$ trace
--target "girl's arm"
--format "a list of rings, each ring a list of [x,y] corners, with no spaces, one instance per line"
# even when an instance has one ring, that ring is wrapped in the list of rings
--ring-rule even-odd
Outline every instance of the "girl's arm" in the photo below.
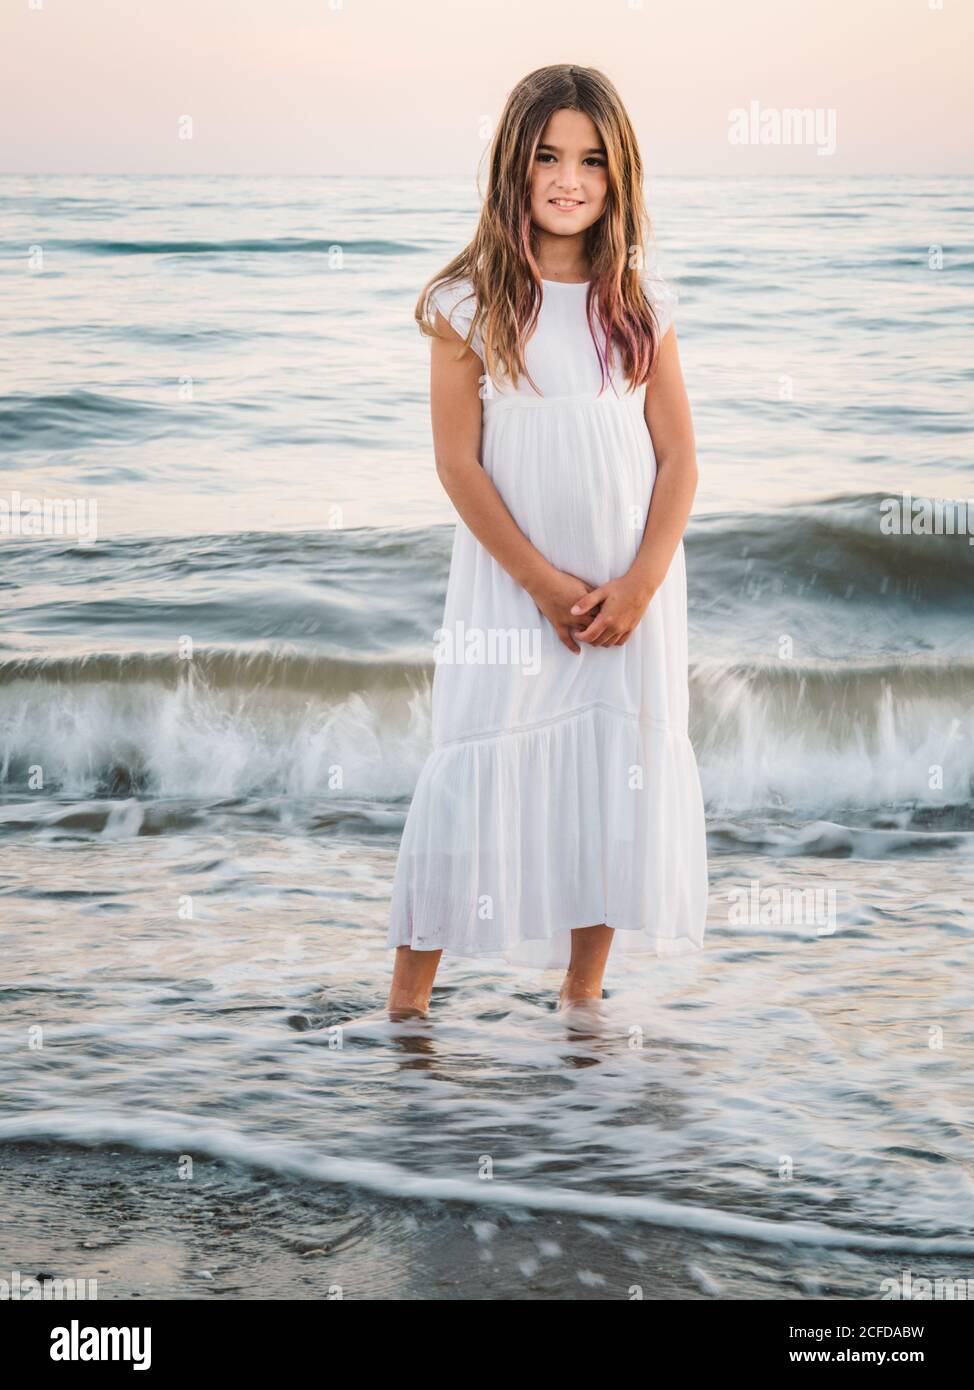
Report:
[[[431,415],[437,473],[457,512],[478,541],[534,600],[541,612],[553,623],[561,641],[574,652],[580,652],[570,630],[581,625],[568,615],[572,604],[589,592],[592,586],[555,568],[521,531],[480,462],[482,402],[479,394],[483,364],[472,348],[457,358],[457,347],[464,342],[439,311],[434,322],[438,335],[431,342]]]
[[[625,645],[663,581],[686,528],[696,490],[698,477],[692,416],[681,369],[675,329],[671,328],[662,339],[655,369],[646,391],[644,415],[657,461],[657,475],[641,545],[631,567],[624,576],[595,589],[571,609],[571,614],[584,614],[601,602],[602,610],[578,640],[601,646]]]

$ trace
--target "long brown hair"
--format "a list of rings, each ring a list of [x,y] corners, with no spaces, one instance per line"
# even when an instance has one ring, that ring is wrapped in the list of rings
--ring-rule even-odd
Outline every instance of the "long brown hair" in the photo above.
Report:
[[[608,190],[604,213],[586,233],[586,251],[592,270],[586,303],[588,322],[600,360],[603,390],[607,380],[606,350],[616,347],[632,389],[649,379],[658,347],[658,323],[641,282],[649,223],[642,192],[643,167],[634,130],[614,85],[598,69],[556,64],[536,70],[521,80],[510,93],[490,147],[488,183],[476,232],[470,244],[424,287],[414,312],[422,333],[437,337],[430,297],[435,288],[468,280],[473,286],[475,313],[465,344],[470,345],[475,329],[480,328],[487,376],[497,380],[500,367],[516,386],[521,371],[531,381],[524,362],[524,347],[541,307],[542,281],[532,242],[529,184],[538,146],[551,115],[563,108],[584,113],[592,120],[605,146]],[[596,327],[596,314],[605,328],[604,347]]]

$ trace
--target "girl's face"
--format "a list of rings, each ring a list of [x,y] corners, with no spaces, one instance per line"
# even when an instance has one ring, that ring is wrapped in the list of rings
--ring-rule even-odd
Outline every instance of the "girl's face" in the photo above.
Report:
[[[606,207],[608,180],[605,150],[598,132],[590,117],[580,112],[564,109],[554,113],[547,123],[538,147],[531,178],[531,217],[535,227],[554,235],[578,235],[597,222]]]

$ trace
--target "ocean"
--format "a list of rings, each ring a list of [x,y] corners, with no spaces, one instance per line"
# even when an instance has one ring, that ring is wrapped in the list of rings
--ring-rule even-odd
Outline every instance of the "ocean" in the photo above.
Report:
[[[1,310],[0,894],[4,969],[0,986],[0,1269],[98,1279],[100,1297],[478,1299],[881,1298],[885,1279],[969,1275],[974,1248],[972,949],[974,945],[974,499],[971,470],[974,195],[969,178],[658,178],[649,191],[661,270],[680,292],[676,319],[702,478],[687,538],[692,728],[707,805],[712,896],[704,953],[609,967],[601,1021],[584,1031],[555,1014],[558,979],[482,962],[442,962],[429,1022],[396,1030],[335,1028],[382,1005],[391,965],[384,938],[398,839],[428,743],[433,636],[443,613],[453,514],[433,468],[427,404],[427,345],[412,320],[419,289],[472,234],[478,197],[463,180],[2,175]],[[21,520],[33,502],[82,503],[85,527],[46,535]],[[938,524],[933,499],[952,499],[951,524]]]

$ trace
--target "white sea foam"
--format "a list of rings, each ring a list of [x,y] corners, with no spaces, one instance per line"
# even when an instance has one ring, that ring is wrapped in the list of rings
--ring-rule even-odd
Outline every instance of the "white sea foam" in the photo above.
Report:
[[[146,1151],[205,1154],[224,1161],[327,1184],[342,1185],[409,1200],[458,1203],[552,1212],[630,1222],[738,1240],[854,1251],[888,1251],[917,1255],[974,1256],[974,1236],[907,1236],[897,1232],[873,1234],[810,1222],[776,1221],[634,1195],[619,1195],[427,1174],[416,1174],[391,1163],[364,1159],[330,1158],[280,1141],[245,1135],[225,1126],[189,1123],[184,1117],[146,1111],[135,1118],[74,1112],[67,1110],[24,1115],[0,1121],[0,1142],[48,1140],[91,1146],[119,1143]]]

